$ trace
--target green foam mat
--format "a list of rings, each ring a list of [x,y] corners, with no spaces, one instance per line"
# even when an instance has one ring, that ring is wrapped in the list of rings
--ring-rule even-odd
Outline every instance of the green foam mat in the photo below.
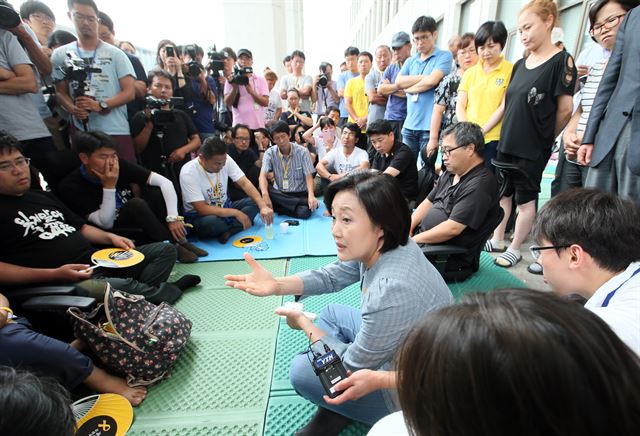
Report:
[[[463,282],[453,283],[449,283],[448,285],[456,301],[465,294],[472,292],[487,292],[492,290],[513,287],[519,288],[526,287],[524,283],[510,273],[505,269],[494,264],[494,259],[490,254],[483,252],[480,257],[480,266],[477,272]]]
[[[337,260],[337,256],[316,256],[314,257],[310,257],[294,258],[290,260],[288,271],[289,275],[297,273],[311,269],[316,269],[326,265],[333,262]]]
[[[289,379],[289,370],[291,362],[294,356],[304,350],[308,345],[308,340],[303,332],[298,330],[294,330],[285,325],[281,325],[278,333],[277,344],[271,387],[272,395],[274,391],[287,391],[292,389]]]
[[[231,435],[238,436],[256,436],[261,434],[263,416],[258,416],[251,419],[246,418],[239,420],[244,422],[224,424],[222,423],[212,423],[192,424],[186,423],[182,424],[176,424],[172,422],[154,426],[135,426],[131,431],[127,432],[127,436],[227,436]]]
[[[178,277],[184,274],[195,274],[200,276],[202,280],[201,286],[208,287],[224,288],[224,275],[229,274],[245,274],[250,272],[250,268],[244,260],[240,261],[228,261],[206,262],[191,264],[176,264],[173,272],[173,276]],[[260,260],[259,263],[266,269],[271,272],[276,276],[281,276],[285,274],[286,259],[271,259],[269,260]]]
[[[307,422],[311,419],[316,410],[317,406],[298,396],[270,397],[265,422],[264,436],[273,436],[292,435]],[[349,426],[340,433],[340,436],[365,436],[370,428],[361,423],[357,423]]]

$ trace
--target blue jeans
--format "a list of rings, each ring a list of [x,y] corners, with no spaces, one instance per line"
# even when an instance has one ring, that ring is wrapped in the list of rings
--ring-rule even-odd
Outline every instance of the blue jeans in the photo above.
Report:
[[[215,238],[226,232],[228,232],[233,235],[243,230],[243,225],[236,218],[226,218],[210,215],[206,216],[198,216],[193,221],[194,231],[199,238]],[[249,198],[244,198],[231,203],[230,208],[239,210],[247,215],[252,223],[259,210],[254,201]]]
[[[375,391],[357,400],[347,402],[339,406],[327,404],[323,399],[325,392],[309,361],[306,351],[295,356],[290,367],[290,380],[295,390],[299,395],[321,407],[328,409],[354,420],[371,425],[394,411],[389,409],[385,401],[382,391]],[[329,336],[336,338],[345,343],[349,344],[353,342],[362,322],[361,313],[358,309],[342,305],[332,304],[325,307],[321,312],[317,326]]]
[[[415,130],[404,128],[402,130],[402,137],[403,143],[409,147],[413,152],[416,159],[417,159],[420,151],[425,147],[428,142],[430,137],[430,131]]]

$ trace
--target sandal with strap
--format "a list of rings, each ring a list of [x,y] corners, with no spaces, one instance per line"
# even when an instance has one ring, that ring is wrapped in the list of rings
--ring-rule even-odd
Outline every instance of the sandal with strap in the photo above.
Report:
[[[506,251],[506,246],[502,246],[494,245],[490,239],[485,242],[485,243],[483,251],[488,252],[502,253]]]
[[[495,259],[495,264],[502,267],[507,268],[513,267],[515,265],[521,260],[522,260],[522,256],[513,252],[507,250]]]

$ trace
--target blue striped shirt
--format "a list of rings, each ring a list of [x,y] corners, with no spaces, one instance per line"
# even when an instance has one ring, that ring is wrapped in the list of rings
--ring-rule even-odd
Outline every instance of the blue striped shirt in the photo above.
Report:
[[[273,171],[277,187],[280,191],[287,192],[303,192],[307,191],[306,178],[307,175],[313,174],[314,169],[307,149],[294,143],[291,143],[291,151],[288,157],[283,156],[280,152],[277,146],[272,146],[265,152],[261,169],[261,173],[267,173]],[[285,169],[287,169],[286,176],[287,174],[288,186],[286,190],[282,181],[285,179]]]

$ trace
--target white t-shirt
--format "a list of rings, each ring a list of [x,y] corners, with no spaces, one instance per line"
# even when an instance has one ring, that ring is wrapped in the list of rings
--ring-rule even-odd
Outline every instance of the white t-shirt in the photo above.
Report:
[[[268,105],[265,109],[264,114],[265,118],[265,122],[272,121],[278,108],[282,108],[282,100],[281,100],[277,89],[274,87],[269,94],[269,101]]]
[[[585,307],[601,317],[623,341],[628,346],[640,356],[640,262],[632,262],[624,272],[612,278],[600,287],[586,303]],[[610,292],[617,290],[610,299],[607,306],[602,307]]]
[[[185,213],[193,213],[195,211],[191,203],[199,201],[204,201],[209,205],[220,207],[224,207],[227,200],[227,196],[228,178],[236,182],[244,176],[243,172],[231,157],[227,156],[226,162],[223,168],[217,173],[212,173],[206,172],[200,163],[200,158],[193,159],[183,166],[180,173],[180,184],[182,192],[184,209]]]
[[[315,145],[319,162],[325,157],[327,153],[327,149],[326,144],[324,138],[325,133],[320,130],[321,129],[316,129],[313,133],[313,137],[315,141]],[[337,130],[336,128],[335,137],[333,143],[333,148],[337,149],[338,148],[343,147]]]
[[[331,149],[324,158],[327,163],[327,167],[333,169],[338,174],[348,173],[354,170],[364,162],[368,162],[368,156],[367,152],[357,147],[355,147],[351,154],[347,157],[344,152],[344,147]]]
[[[402,411],[398,411],[387,416],[378,421],[370,430],[367,436],[409,436],[409,433],[406,427]]]

